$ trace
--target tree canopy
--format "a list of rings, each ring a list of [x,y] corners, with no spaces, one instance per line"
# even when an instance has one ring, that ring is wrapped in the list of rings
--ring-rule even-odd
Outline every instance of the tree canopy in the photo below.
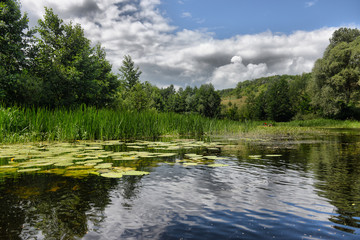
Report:
[[[334,33],[329,46],[321,59],[317,60],[313,69],[313,80],[311,84],[311,88],[312,104],[320,111],[321,115],[328,117],[343,118],[347,118],[352,116],[359,100],[360,82],[360,31],[356,29],[344,29],[342,28],[334,32]]]

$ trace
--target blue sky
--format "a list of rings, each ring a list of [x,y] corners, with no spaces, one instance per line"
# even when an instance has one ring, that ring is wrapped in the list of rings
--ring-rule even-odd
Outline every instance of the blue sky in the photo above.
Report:
[[[228,38],[238,34],[254,34],[269,30],[273,32],[279,32],[289,34],[296,30],[303,30],[310,31],[324,27],[357,24],[360,22],[360,0],[354,0],[258,0],[166,0],[159,8],[167,13],[164,15],[171,19],[171,23],[181,28],[192,29],[202,28],[215,33],[217,38]]]
[[[142,71],[141,79],[163,88],[173,83],[176,87],[195,86],[211,82],[217,89],[232,88],[239,82],[266,76],[285,74],[300,74],[311,71],[315,61],[321,57],[333,32],[341,27],[360,27],[360,0],[187,0],[25,0],[21,0],[22,10],[27,12],[32,26],[44,13],[44,6],[50,7],[66,22],[80,23],[87,37],[94,43],[100,43],[106,50],[108,59],[112,64],[115,73],[121,65],[124,55],[130,55]]]

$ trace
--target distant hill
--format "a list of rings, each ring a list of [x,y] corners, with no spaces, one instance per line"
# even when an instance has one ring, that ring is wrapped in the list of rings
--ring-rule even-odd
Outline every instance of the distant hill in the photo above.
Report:
[[[308,81],[311,77],[311,73],[305,73],[301,75],[278,75],[260,78],[252,80],[247,80],[243,82],[239,82],[235,88],[226,89],[217,91],[221,97],[222,111],[223,116],[226,116],[235,120],[238,118],[242,118],[241,116],[247,103],[247,99],[249,96],[256,97],[261,93],[266,92],[270,85],[281,80],[287,81],[289,86],[290,95],[293,98],[305,93]],[[228,115],[237,115],[232,117]],[[294,103],[297,100],[293,99]]]

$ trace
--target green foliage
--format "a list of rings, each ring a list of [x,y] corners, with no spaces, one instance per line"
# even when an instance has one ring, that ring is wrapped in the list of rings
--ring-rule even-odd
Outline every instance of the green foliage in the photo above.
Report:
[[[129,91],[137,84],[141,82],[140,81],[139,79],[142,72],[140,71],[138,66],[136,67],[130,55],[126,55],[125,54],[124,59],[122,62],[123,65],[119,68],[120,73],[121,71],[120,78],[123,82],[126,90]]]
[[[25,40],[26,34],[24,31],[28,28],[28,19],[26,14],[22,15],[20,9],[20,2],[13,0],[5,0],[0,2],[0,61],[3,68],[10,74],[16,72],[18,72],[25,62],[25,56],[24,49],[27,44]]]
[[[215,117],[219,115],[220,113],[220,104],[221,100],[220,96],[215,90],[212,84],[203,84],[196,93],[197,99],[198,99],[198,103],[197,112],[204,116],[209,117]]]
[[[37,30],[39,36],[32,50],[34,56],[31,68],[31,74],[38,79],[37,84],[41,86],[41,98],[39,103],[34,102],[30,104],[54,107],[64,106],[69,107],[84,104],[98,106],[105,106],[111,104],[114,98],[115,90],[118,85],[118,81],[115,75],[111,73],[111,66],[105,58],[106,54],[99,44],[94,47],[90,46],[91,42],[84,36],[84,32],[79,24],[73,25],[72,23],[66,24],[50,9],[46,8],[46,13],[43,20],[39,19]]]
[[[302,81],[302,77],[283,75],[285,76],[272,77],[268,78],[268,82],[266,78],[261,79],[266,85],[265,90],[261,91],[256,95],[255,91],[250,91],[247,96],[246,103],[246,108],[242,111],[246,111],[244,115],[245,119],[262,120],[285,121],[289,121],[293,117],[295,105],[302,101],[306,101],[300,96],[303,96],[301,92],[303,91],[304,86],[301,86],[300,81]],[[297,97],[290,98],[290,85],[292,93],[298,93]],[[305,103],[304,102],[304,106],[300,108],[306,108]],[[291,78],[300,79],[295,81]],[[291,86],[289,83],[290,80]]]
[[[266,93],[266,106],[265,111],[267,115],[268,119],[273,120],[278,122],[282,122],[289,121],[292,117],[291,107],[289,95],[289,88],[288,83],[286,80],[282,79],[280,80],[275,82],[271,85],[270,85],[268,90]]]
[[[345,43],[349,43],[353,41],[360,36],[360,31],[359,29],[341,28],[334,32],[331,39],[330,38],[330,43],[328,47],[326,52],[327,52],[334,47],[340,43],[345,42]]]
[[[28,27],[28,19],[26,14],[22,15],[20,9],[20,2],[13,0],[5,0],[0,2],[0,76],[0,101],[10,104],[17,102],[20,96],[19,87],[20,89],[18,78],[24,75],[23,70],[27,63],[26,56],[26,51],[28,44],[28,37],[30,37],[32,33],[31,31],[24,32]]]
[[[310,85],[310,91],[313,105],[315,106],[324,117],[343,118],[355,117],[355,109],[360,97],[359,93],[360,87],[360,32],[356,29],[340,29],[334,33],[333,37],[330,41],[331,43],[325,53],[323,58],[317,61],[313,69],[313,79]]]

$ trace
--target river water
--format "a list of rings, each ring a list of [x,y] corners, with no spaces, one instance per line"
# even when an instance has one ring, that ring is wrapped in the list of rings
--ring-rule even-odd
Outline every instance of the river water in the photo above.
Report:
[[[148,175],[134,176],[124,176],[120,178],[105,178],[94,174],[78,177],[40,172],[31,173],[1,174],[0,189],[0,239],[198,239],[360,239],[360,132],[350,131],[335,131],[331,134],[295,140],[267,141],[226,140],[224,144],[214,148],[195,147],[170,151],[177,154],[168,158],[141,158],[135,161],[136,170],[149,171]],[[218,156],[212,163],[224,164],[211,168],[208,162],[187,165],[182,161],[188,152],[200,156]],[[128,151],[127,146],[110,147],[110,151]],[[2,164],[12,160],[3,156]],[[145,150],[155,152],[154,148]]]

